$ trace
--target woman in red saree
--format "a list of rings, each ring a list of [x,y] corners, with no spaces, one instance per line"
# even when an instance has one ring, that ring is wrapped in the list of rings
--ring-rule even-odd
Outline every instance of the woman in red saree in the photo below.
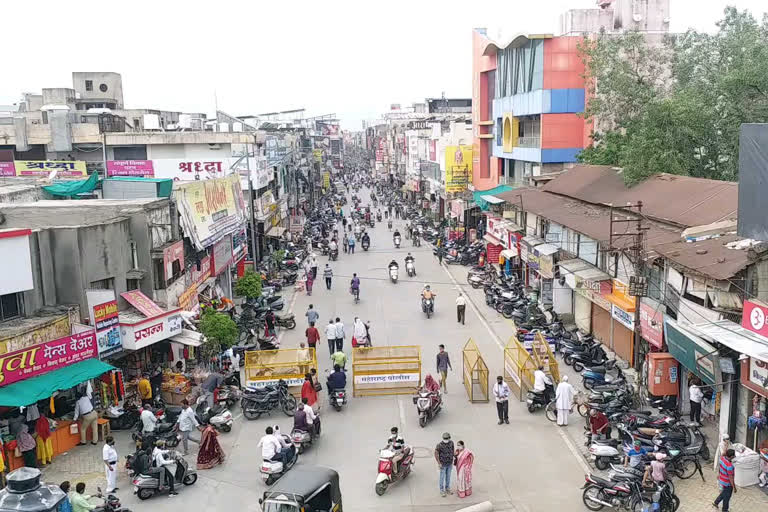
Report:
[[[472,493],[472,468],[474,460],[474,456],[472,452],[466,449],[463,441],[458,441],[455,454],[456,458],[455,461],[457,472],[457,493],[460,498],[469,497]]]
[[[301,398],[307,398],[309,406],[314,408],[317,401],[317,392],[313,383],[312,375],[308,372],[305,376],[305,380],[302,386],[301,393]]]
[[[197,461],[197,469],[210,469],[221,463],[225,460],[225,455],[217,439],[218,434],[213,426],[207,425],[202,432],[199,451]]]

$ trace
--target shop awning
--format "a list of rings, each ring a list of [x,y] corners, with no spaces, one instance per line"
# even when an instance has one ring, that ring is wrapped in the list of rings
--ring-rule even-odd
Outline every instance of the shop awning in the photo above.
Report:
[[[718,386],[722,384],[722,376],[718,350],[691,330],[689,325],[684,326],[670,318],[664,317],[664,338],[668,346],[669,353],[686,368],[696,374],[708,385]]]
[[[95,358],[91,358],[50,372],[43,375],[31,378],[5,386],[0,387],[0,406],[13,407],[19,407],[26,406],[40,400],[49,398],[54,392],[71,388],[87,380],[97,377],[106,372],[114,369],[114,367]]]
[[[720,321],[710,322],[685,326],[690,330],[704,339],[710,342],[718,342],[728,347],[737,352],[768,363],[768,338],[742,327],[738,324],[728,320],[722,320]]]
[[[176,335],[169,338],[169,341],[183,344],[189,346],[195,347],[199,347],[203,342],[203,336],[201,333],[197,332],[187,329],[182,329],[181,333]]]
[[[511,259],[517,256],[518,255],[518,251],[516,247],[515,248],[507,249],[501,251],[500,256],[504,257],[506,259]]]
[[[490,233],[486,233],[483,238],[484,241],[491,243],[489,244],[498,245],[502,245],[500,240],[491,234]]]
[[[556,246],[551,244],[546,243],[535,246],[535,251],[540,255],[548,256],[557,253],[560,249]]]
[[[522,241],[525,243],[530,247],[534,247],[538,245],[542,244],[545,242],[543,240],[535,236],[527,236],[522,238]]]
[[[719,309],[741,311],[743,307],[742,300],[738,294],[719,290],[708,290],[707,294],[714,307]]]
[[[278,238],[282,237],[283,233],[285,232],[286,228],[279,226],[273,226],[266,234],[265,236],[274,238]]]
[[[480,198],[484,201],[490,204],[494,205],[501,204],[505,202],[505,200],[492,195],[481,195]]]
[[[572,259],[561,261],[558,264],[561,270],[561,275],[563,275],[567,278],[569,274],[584,281],[598,282],[601,281],[607,281],[611,279],[610,275],[596,267],[581,259]]]

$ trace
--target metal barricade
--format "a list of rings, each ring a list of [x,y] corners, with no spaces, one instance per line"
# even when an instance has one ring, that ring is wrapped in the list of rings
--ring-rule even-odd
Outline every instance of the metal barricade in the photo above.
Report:
[[[504,379],[510,387],[511,391],[516,395],[519,401],[523,401],[528,390],[532,389],[534,380],[533,374],[537,368],[536,362],[534,361],[532,356],[517,337],[517,328],[512,320],[513,333],[504,349]]]
[[[353,396],[364,396],[414,394],[421,384],[421,348],[417,346],[378,346],[374,347],[357,347],[352,349]]]
[[[488,368],[475,342],[470,338],[465,345],[462,351],[463,366],[462,369],[462,380],[468,395],[470,402],[489,402],[489,373]]]
[[[315,348],[301,349],[257,350],[245,351],[245,362],[244,373],[246,386],[256,388],[276,384],[280,380],[284,380],[288,385],[291,393],[298,396],[306,374],[313,368],[318,369]]]

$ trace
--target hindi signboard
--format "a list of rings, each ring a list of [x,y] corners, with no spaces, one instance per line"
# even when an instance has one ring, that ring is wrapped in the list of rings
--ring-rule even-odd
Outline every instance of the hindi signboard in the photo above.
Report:
[[[137,177],[150,178],[154,177],[154,168],[152,160],[113,160],[111,161],[107,161],[107,176],[110,177],[120,176],[129,177]]]
[[[0,356],[0,386],[7,385],[40,375],[95,357],[97,353],[96,338],[95,332],[91,331],[73,335],[36,345]]]

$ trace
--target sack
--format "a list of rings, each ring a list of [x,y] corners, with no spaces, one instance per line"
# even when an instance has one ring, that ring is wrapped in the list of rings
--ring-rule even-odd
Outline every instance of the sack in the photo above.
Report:
[[[322,391],[322,385],[320,382],[316,382],[314,386],[315,391],[318,392]]]

